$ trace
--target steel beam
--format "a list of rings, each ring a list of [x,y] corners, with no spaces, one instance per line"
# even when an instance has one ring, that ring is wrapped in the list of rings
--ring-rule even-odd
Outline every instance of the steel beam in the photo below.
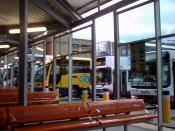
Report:
[[[70,29],[69,34],[69,55],[68,53],[69,59],[69,68],[68,83],[68,95],[69,103],[72,102],[72,65],[73,67],[72,54],[71,56],[72,52],[72,34]]]
[[[115,11],[113,12],[114,16],[114,67],[115,65],[114,72],[114,76],[113,91],[113,95],[114,99],[119,99],[120,97],[120,55],[119,51],[120,53],[119,49],[120,47],[118,46],[120,42],[119,39],[119,23],[118,14],[115,14]]]
[[[140,1],[138,0],[123,0],[115,4],[104,9],[89,16],[79,21],[76,22],[71,26],[74,27],[87,22],[96,18],[104,15],[120,8],[124,7],[137,1]]]
[[[3,41],[9,43],[9,45],[18,46],[19,46],[19,41],[17,41],[13,39],[7,37],[7,35],[0,35],[0,41]]]
[[[32,4],[33,3],[46,12],[53,17],[63,25],[67,28],[70,28],[70,25],[68,21],[60,14],[55,10],[50,7],[42,0],[31,0]]]
[[[53,41],[53,68],[52,66],[53,74],[53,79],[52,77],[53,83],[53,87],[52,85],[53,91],[56,91],[56,58],[55,60],[56,54],[56,44],[55,46],[56,42],[56,39],[52,37]]]
[[[157,63],[156,61],[157,67],[157,87],[158,103],[158,109],[159,107],[158,114],[158,130],[161,131],[163,130],[163,106],[162,99],[163,101],[162,94],[162,59],[161,61],[162,57],[161,50],[162,52],[161,45],[161,40],[160,35],[161,37],[161,32],[160,15],[160,5],[159,0],[155,0],[154,5],[154,11],[155,25],[155,29],[156,45],[156,53]]]
[[[14,61],[11,66],[11,69],[10,72],[11,70],[10,75],[10,82],[11,80],[10,85],[12,87],[13,87],[13,83],[14,73],[13,75],[14,69]]]
[[[34,77],[35,73],[33,72],[35,72],[34,67],[35,66],[34,61],[34,54],[35,56],[34,51],[32,51],[32,59],[30,67],[31,65],[31,74],[30,72],[31,76],[30,82],[31,88],[31,92],[34,92]],[[34,49],[34,47],[31,48]]]
[[[45,39],[43,45],[43,91],[47,90],[46,89],[46,73],[47,75],[46,68],[46,43],[47,39]]]
[[[71,16],[75,18],[77,20],[81,20],[82,19],[81,15],[79,15],[77,11],[65,0],[57,0],[58,3],[64,7],[69,14],[71,14]]]
[[[20,24],[20,31],[21,29],[20,38],[19,55],[19,70],[20,68],[19,73],[19,105],[21,105],[26,106],[27,104],[27,91],[28,85],[27,78],[27,74],[28,66],[27,68],[28,64],[27,60],[28,46],[28,37],[27,28],[28,24],[27,26],[28,9],[28,0],[20,0],[19,2]]]
[[[96,33],[95,28],[95,20],[93,20],[92,27],[91,31],[92,29],[92,57],[91,55],[92,61],[92,71],[91,75],[92,85],[92,101],[95,101],[96,99],[96,35],[95,31]]]

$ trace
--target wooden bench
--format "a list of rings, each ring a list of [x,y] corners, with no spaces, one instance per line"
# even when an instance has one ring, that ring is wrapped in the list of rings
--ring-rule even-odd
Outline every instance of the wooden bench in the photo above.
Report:
[[[91,102],[85,104],[74,103],[60,104],[40,105],[21,107],[23,106],[15,107],[8,107],[8,118],[10,118],[7,125],[10,125],[12,130],[19,131],[39,131],[37,130],[47,131],[71,130],[85,129],[100,128],[121,125],[126,125],[132,123],[143,122],[157,117],[157,115],[144,112],[145,106],[143,100],[135,99],[122,100],[99,101]],[[138,114],[131,114],[136,111]]]
[[[7,125],[7,116],[6,109],[4,107],[0,107],[0,126],[5,125]]]
[[[101,127],[117,125],[121,124],[126,125],[133,122],[133,123],[146,121],[155,118],[159,117],[155,114],[146,113],[145,110],[145,105],[143,100],[141,99],[120,99],[122,100],[118,100],[104,101],[100,101],[92,102],[88,103],[89,110],[90,114],[88,115],[95,117],[97,117],[96,118],[100,124]],[[129,114],[132,113],[134,112],[136,113],[134,114]],[[135,112],[139,111],[139,113],[137,113]],[[140,112],[141,111],[143,112]]]
[[[0,93],[14,93],[18,92],[18,88],[6,87],[2,88],[0,88]]]
[[[16,128],[15,131],[18,130],[24,131],[31,130],[68,130],[73,129],[84,128],[95,127],[99,125],[99,124],[96,120],[84,119],[81,118],[88,117],[88,110],[87,105],[77,103],[73,103],[71,104],[55,104],[46,106],[46,105],[37,106],[19,107],[11,107],[9,108],[10,122],[12,129],[16,126],[18,125],[28,123],[26,124],[33,123],[33,125],[31,126],[27,126]],[[48,121],[52,121],[53,123],[46,124],[46,123],[42,125],[35,125],[39,122],[46,122]],[[62,120],[62,122],[56,122],[55,124],[55,120]]]
[[[26,95],[28,95],[28,104],[30,105],[39,104],[43,104],[58,103],[59,101],[57,98],[56,100],[57,96],[56,92],[30,92]],[[14,106],[18,105],[18,93],[0,93],[0,104],[1,108],[3,106]]]

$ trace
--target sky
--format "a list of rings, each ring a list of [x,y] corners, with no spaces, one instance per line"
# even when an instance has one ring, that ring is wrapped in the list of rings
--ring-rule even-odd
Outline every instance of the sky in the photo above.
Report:
[[[125,42],[137,40],[152,37],[154,37],[155,33],[154,24],[154,7],[153,3],[146,5],[121,14],[119,16],[119,24],[120,38],[120,42]],[[174,23],[175,17],[174,18],[175,10],[175,0],[160,0],[161,12],[161,29],[162,35],[168,34],[175,33],[175,21]],[[113,19],[113,13],[109,13],[109,14],[103,16],[95,20],[96,24],[96,42],[107,41],[114,41],[113,34],[114,34]],[[85,39],[91,39],[91,29],[90,28],[74,33],[73,36],[74,38]],[[83,17],[85,17],[97,11],[97,9],[95,9],[88,14],[87,12]],[[119,1],[117,0],[113,0],[113,3]],[[169,38],[174,40],[175,40],[174,38]],[[105,8],[106,6],[102,7]]]

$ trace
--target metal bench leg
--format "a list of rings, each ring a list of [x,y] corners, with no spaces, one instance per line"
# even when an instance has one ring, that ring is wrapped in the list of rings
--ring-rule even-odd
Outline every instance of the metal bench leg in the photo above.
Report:
[[[124,131],[128,131],[128,125],[124,124]]]
[[[103,131],[106,131],[106,127],[103,127]]]

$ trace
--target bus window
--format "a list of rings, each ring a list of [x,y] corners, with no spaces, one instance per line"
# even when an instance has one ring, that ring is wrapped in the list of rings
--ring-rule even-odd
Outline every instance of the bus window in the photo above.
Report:
[[[39,65],[39,66],[36,73],[35,78],[35,82],[42,82],[43,80],[43,73],[44,75],[43,65]],[[48,75],[48,71],[50,66],[50,63],[49,63],[47,64],[46,65],[46,77]]]
[[[147,89],[152,88],[152,89],[156,88],[157,84],[156,86],[156,60],[155,53],[148,53],[147,56],[146,61],[145,72],[143,73],[136,72],[132,72],[131,75],[132,82],[131,84],[133,88],[143,88]],[[169,60],[170,62],[169,55],[167,52],[163,52],[162,55],[163,58],[162,63],[162,71],[163,75],[162,73],[163,79],[162,84],[164,88],[168,87],[170,84],[170,65]]]
[[[111,68],[100,68],[98,69],[97,70],[97,84],[102,85],[104,85],[111,84],[112,80],[111,72]]]

